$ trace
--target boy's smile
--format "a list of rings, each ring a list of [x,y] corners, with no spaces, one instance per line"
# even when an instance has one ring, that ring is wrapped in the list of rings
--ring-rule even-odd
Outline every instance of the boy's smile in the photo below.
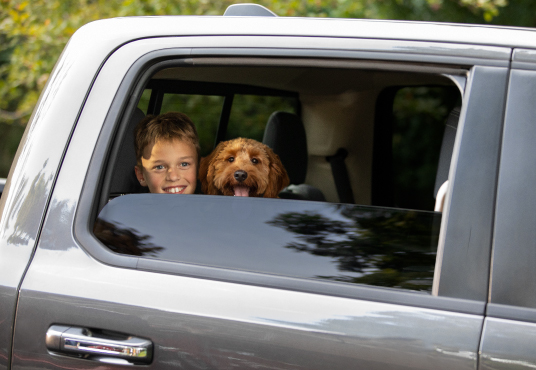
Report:
[[[197,152],[195,146],[189,142],[176,139],[170,140],[159,140],[153,145],[148,145],[144,150],[141,160],[142,168],[135,167],[136,176],[142,186],[148,186],[150,193],[191,194],[195,192],[197,180]]]

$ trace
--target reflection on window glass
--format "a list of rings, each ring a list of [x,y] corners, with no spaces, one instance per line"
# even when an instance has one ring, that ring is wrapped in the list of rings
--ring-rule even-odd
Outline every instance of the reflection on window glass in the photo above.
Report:
[[[199,195],[176,196],[157,194],[124,195],[111,201],[101,211],[94,228],[95,235],[114,252],[178,262],[310,279],[329,280],[335,282],[372,285],[422,291],[431,291],[441,213],[414,211],[376,207],[276,199],[253,199]]]

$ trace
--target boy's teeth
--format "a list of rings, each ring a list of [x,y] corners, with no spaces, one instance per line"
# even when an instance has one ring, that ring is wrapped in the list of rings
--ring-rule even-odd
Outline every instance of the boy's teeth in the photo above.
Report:
[[[175,188],[170,188],[166,191],[169,193],[180,193],[183,189],[183,187],[173,187]]]

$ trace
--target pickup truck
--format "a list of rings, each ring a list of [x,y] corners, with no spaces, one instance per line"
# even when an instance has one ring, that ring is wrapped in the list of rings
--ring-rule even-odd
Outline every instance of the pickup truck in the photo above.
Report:
[[[278,17],[266,9],[252,5],[231,6],[224,16],[130,17],[95,21],[82,27],[73,36],[58,61],[27,126],[0,200],[0,369],[117,369],[132,365],[154,369],[479,369],[532,369],[536,367],[536,191],[531,190],[536,181],[536,30],[471,25],[391,21]],[[197,127],[203,157],[223,140],[246,136],[265,143],[280,156],[291,182],[275,199],[192,194],[188,195],[147,194],[134,175],[133,129],[142,118],[170,111],[187,113]]]

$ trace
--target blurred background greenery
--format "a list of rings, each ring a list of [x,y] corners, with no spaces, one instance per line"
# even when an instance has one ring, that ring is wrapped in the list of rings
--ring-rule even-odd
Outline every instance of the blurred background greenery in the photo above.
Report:
[[[93,20],[114,17],[148,15],[222,15],[228,6],[243,1],[227,0],[60,0],[0,0],[0,177],[6,177],[19,141],[33,109],[55,63],[68,40],[77,28]],[[531,27],[536,27],[536,1],[532,0],[284,0],[276,1],[260,0],[256,2],[269,8],[280,16],[329,17],[416,20],[446,22],[479,23]]]

